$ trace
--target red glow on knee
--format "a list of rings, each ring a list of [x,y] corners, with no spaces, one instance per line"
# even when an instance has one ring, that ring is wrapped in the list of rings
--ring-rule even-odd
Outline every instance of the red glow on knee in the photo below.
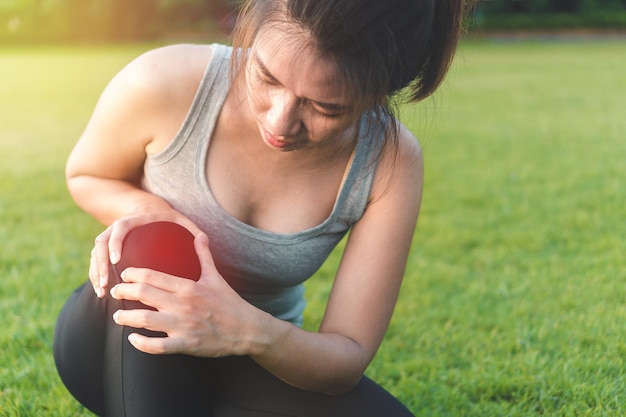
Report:
[[[170,222],[161,221],[140,226],[130,231],[124,240],[120,262],[116,265],[116,269],[120,272],[129,267],[147,268],[196,281],[200,278],[201,270],[200,263],[195,251],[193,234],[183,226]]]

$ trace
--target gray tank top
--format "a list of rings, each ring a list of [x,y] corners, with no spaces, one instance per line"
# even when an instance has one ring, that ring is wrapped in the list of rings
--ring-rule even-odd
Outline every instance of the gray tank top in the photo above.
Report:
[[[274,233],[253,227],[238,220],[225,211],[216,201],[208,185],[206,165],[209,141],[230,86],[229,69],[232,48],[221,45],[213,45],[213,58],[207,68],[188,114],[180,130],[168,147],[158,154],[148,157],[145,165],[143,188],[167,201],[177,210],[189,218],[209,236],[210,248],[218,270],[227,281],[245,300],[278,318],[300,325],[305,304],[303,283],[318,270],[332,250],[365,211],[376,167],[373,155],[379,153],[383,135],[382,129],[368,132],[363,121],[352,162],[338,195],[332,212],[324,222],[312,228],[289,234]]]

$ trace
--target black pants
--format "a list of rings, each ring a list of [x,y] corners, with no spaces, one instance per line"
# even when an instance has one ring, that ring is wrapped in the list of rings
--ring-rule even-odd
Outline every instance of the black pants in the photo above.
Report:
[[[59,375],[72,395],[88,409],[100,416],[119,417],[195,417],[263,417],[282,416],[305,417],[408,417],[413,416],[402,404],[379,386],[365,377],[353,391],[345,395],[332,396],[300,390],[284,383],[265,370],[248,357],[232,357],[217,359],[200,358],[183,355],[151,355],[136,350],[127,340],[127,335],[138,330],[114,324],[112,314],[118,309],[131,306],[107,296],[104,300],[97,298],[87,282],[71,295],[61,312],[57,322],[54,343],[54,355]],[[140,333],[151,334],[141,328]]]

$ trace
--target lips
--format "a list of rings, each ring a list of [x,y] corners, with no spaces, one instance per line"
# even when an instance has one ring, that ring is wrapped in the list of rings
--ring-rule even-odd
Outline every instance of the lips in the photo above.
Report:
[[[293,147],[294,145],[292,142],[286,141],[269,133],[267,130],[263,129],[263,136],[266,142],[270,145],[277,148],[284,149]]]

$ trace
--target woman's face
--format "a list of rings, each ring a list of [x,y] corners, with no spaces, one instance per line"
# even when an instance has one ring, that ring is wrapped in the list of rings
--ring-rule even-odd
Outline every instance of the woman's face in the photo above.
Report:
[[[338,73],[333,62],[320,56],[304,35],[296,31],[285,31],[273,26],[261,29],[251,49],[246,70],[246,83],[248,104],[257,124],[261,136],[266,145],[278,151],[288,151],[336,144],[341,145],[353,139],[356,123],[362,110],[357,108],[354,101],[346,98],[342,90],[337,88]]]

